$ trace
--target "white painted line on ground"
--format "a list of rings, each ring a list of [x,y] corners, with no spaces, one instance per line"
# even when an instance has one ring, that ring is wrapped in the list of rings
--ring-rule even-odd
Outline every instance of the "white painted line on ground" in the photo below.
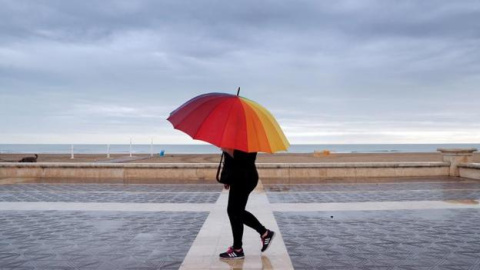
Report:
[[[0,202],[0,211],[11,210],[17,210],[21,211],[28,210],[44,211],[48,210],[69,211],[121,211],[125,212],[129,211],[140,212],[175,211],[186,211],[190,212],[195,211],[209,211],[213,208],[214,204],[204,203],[206,204],[182,203],[91,203],[81,202],[77,203],[67,202]]]
[[[450,201],[407,201],[385,202],[362,202],[340,203],[277,203],[271,204],[272,211],[285,212],[302,212],[325,211],[359,211],[382,210],[416,210],[439,209],[452,209],[475,208],[480,208],[480,204],[478,204],[478,200],[454,200]]]
[[[362,189],[356,190],[347,190],[325,191],[303,191],[299,190],[285,191],[271,191],[267,193],[274,194],[283,194],[300,193],[304,194],[307,193],[330,194],[354,193],[391,193],[414,192],[437,191],[445,192],[458,191],[476,191],[480,190],[480,189],[471,188],[469,189],[422,189],[410,190],[406,189],[400,190],[360,190]]]
[[[338,203],[275,203],[271,204],[266,201],[261,203],[263,206],[256,206],[254,201],[263,201],[264,194],[252,194],[250,200],[248,208],[256,208],[254,211],[259,212],[258,208],[266,208],[272,211],[281,212],[300,212],[323,211],[357,211],[380,210],[415,210],[438,209],[451,209],[480,208],[479,200],[462,200],[440,201],[405,201],[383,202],[360,202]],[[226,214],[226,198],[228,198],[228,193],[220,195],[226,197],[218,200],[216,204],[204,203],[118,203],[56,202],[0,202],[0,211],[13,210],[31,210],[44,211],[48,210],[69,211],[133,211],[137,212],[174,211],[210,211],[215,210],[218,204],[225,200],[224,205],[221,205],[221,215]],[[262,213],[268,215],[268,210],[267,213]]]
[[[326,182],[321,182],[299,183],[289,183],[291,184],[274,183],[264,184],[267,186],[282,186],[297,185],[304,186],[319,185],[326,186],[330,185],[335,186],[344,186],[349,185],[353,186],[360,185],[397,185],[420,184],[444,184],[453,183],[457,184],[470,183],[479,183],[478,181],[470,179],[464,178],[454,178],[459,180],[452,181],[442,180],[435,180],[435,178],[428,178],[427,180],[421,181],[412,181],[406,180],[408,181],[402,180],[397,182],[389,181],[381,182],[383,181],[361,182],[342,182],[340,181],[336,183]],[[391,177],[388,179],[396,179]],[[371,179],[374,180],[374,178]]]
[[[223,191],[218,200],[200,231],[185,258],[180,269],[294,269],[271,208],[265,193],[257,190],[250,195],[247,210],[251,212],[268,228],[276,232],[277,234],[274,241],[269,249],[265,253],[261,254],[261,242],[258,233],[250,228],[245,227],[243,240],[245,255],[244,259],[229,261],[220,260],[218,255],[232,245],[232,235],[228,217],[226,211],[228,199],[228,191]]]
[[[160,194],[197,194],[201,193],[201,194],[205,193],[210,194],[210,193],[215,194],[219,193],[216,191],[187,191],[189,192],[183,191],[157,191],[153,192],[143,191],[74,191],[75,194],[136,194],[134,195],[143,194],[153,194],[151,195]],[[42,193],[65,194],[71,191],[59,190],[31,190],[19,191],[13,190],[15,191],[0,191],[0,193],[14,194],[19,193],[17,194],[30,193]]]

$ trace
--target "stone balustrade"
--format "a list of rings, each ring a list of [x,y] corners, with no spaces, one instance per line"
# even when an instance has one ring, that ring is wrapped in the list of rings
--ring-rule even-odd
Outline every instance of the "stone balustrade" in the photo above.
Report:
[[[480,180],[480,163],[470,163],[468,164],[464,163],[460,163],[462,164],[458,164],[459,176],[462,177],[472,179]]]
[[[472,161],[473,153],[477,151],[477,149],[475,148],[447,148],[449,149],[444,148],[440,148],[436,150],[441,152],[443,157],[443,161],[446,162],[450,163],[450,170],[449,175],[452,176],[460,176],[459,172],[458,165],[464,163],[462,164],[471,163]]]
[[[141,179],[153,182],[160,182],[164,180],[205,181],[214,181],[218,164],[212,163],[196,163],[149,164],[133,163],[109,164],[87,163],[0,163],[0,178],[51,178],[74,179],[83,179],[87,178],[121,180],[126,183]],[[445,162],[378,162],[376,163],[324,163],[302,164],[289,164],[279,163],[271,164],[263,163],[257,164],[260,177],[263,181],[274,180],[285,183],[297,179],[357,178],[380,177],[407,177],[430,176],[443,176],[448,175],[450,164]]]
[[[471,163],[473,153],[477,149],[438,149],[443,155],[443,162],[378,162],[326,163],[257,163],[260,178],[265,182],[279,182],[284,183],[295,182],[299,180],[321,180],[346,178],[355,179],[402,177],[457,176],[475,179],[480,179],[480,164]],[[160,164],[144,163],[31,163],[0,163],[0,179],[26,178],[43,179],[98,179],[102,182],[110,181],[124,183],[138,182],[140,180],[153,183],[171,181],[185,181],[190,182],[207,181],[214,182],[218,164],[214,163],[164,163]]]

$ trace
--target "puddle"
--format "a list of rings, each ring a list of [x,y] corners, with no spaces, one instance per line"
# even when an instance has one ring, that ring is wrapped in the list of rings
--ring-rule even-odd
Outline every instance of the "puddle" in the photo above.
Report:
[[[479,201],[478,200],[468,199],[464,199],[462,200],[447,200],[446,202],[455,204],[459,204],[474,205],[478,205],[479,203]]]

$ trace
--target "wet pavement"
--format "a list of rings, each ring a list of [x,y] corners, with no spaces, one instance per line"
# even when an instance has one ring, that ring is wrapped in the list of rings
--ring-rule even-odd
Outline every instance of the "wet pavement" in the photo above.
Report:
[[[272,185],[264,185],[265,190],[270,193],[277,192],[348,192],[371,191],[399,191],[422,190],[447,190],[470,189],[468,190],[480,189],[480,182],[475,182],[465,180],[461,181],[447,182],[411,182],[389,183],[367,183],[345,184],[298,184],[282,185],[278,184]]]
[[[265,187],[270,203],[323,203],[346,202],[376,202],[399,201],[436,201],[466,199],[480,199],[480,182],[475,182],[463,181],[461,182],[450,182],[444,183],[440,182],[418,183],[420,182],[408,183],[387,183],[365,184],[348,184],[298,185],[266,185]]]
[[[480,269],[480,233],[477,228],[480,223],[480,209],[430,209],[425,205],[425,209],[407,210],[348,211],[348,203],[374,202],[372,203],[395,202],[413,203],[420,205],[428,201],[447,201],[453,204],[468,204],[477,205],[480,198],[480,182],[464,181],[449,182],[419,182],[397,183],[300,185],[271,185],[265,186],[270,203],[286,203],[308,205],[312,208],[323,203],[345,203],[344,211],[300,212],[274,212],[276,220],[282,233],[290,258],[295,269]]]
[[[27,184],[22,184],[0,185],[0,193],[3,192],[123,192],[121,193],[130,192],[147,192],[151,193],[174,192],[214,192],[219,193],[222,189],[222,185],[210,184],[131,184],[61,184],[57,183],[53,184],[41,183],[29,183]]]
[[[246,229],[244,238],[246,259],[234,262],[218,261],[218,253],[229,247],[231,236],[226,210],[228,193],[218,184],[155,184],[151,185],[32,183],[0,185],[0,269],[293,269],[480,269],[480,233],[478,229],[480,222],[480,183],[458,178],[441,179],[427,178],[422,180],[395,183],[262,185],[251,195],[247,209],[256,215],[267,227],[277,230],[277,237],[271,250],[260,254],[258,236],[253,230]]]
[[[321,213],[317,212],[287,213],[275,212],[275,216],[283,235],[287,249],[295,269],[480,269],[480,232],[477,227],[480,222],[480,209],[449,209],[445,210],[410,210],[337,212]]]
[[[26,184],[0,185],[0,202],[80,202],[91,203],[98,202],[105,203],[109,202],[124,203],[215,203],[222,189],[221,185],[135,185],[113,184],[43,184],[29,183]]]
[[[0,211],[0,269],[178,269],[182,262],[190,246],[208,215],[208,212],[188,212],[174,213],[166,212],[148,213],[65,211]],[[174,243],[182,243],[180,246]]]

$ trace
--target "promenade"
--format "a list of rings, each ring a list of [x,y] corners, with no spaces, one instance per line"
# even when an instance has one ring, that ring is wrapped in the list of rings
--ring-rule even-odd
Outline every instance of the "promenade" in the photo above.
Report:
[[[226,209],[228,194],[219,184],[107,184],[63,183],[59,180],[51,181],[15,183],[14,179],[1,179],[4,184],[0,186],[0,269],[480,269],[480,182],[457,177],[392,178],[389,182],[317,184],[260,184],[251,196],[247,209],[256,215],[266,226],[278,233],[269,251],[261,254],[259,236],[252,230],[246,227],[244,239],[245,259],[226,262],[217,258],[231,244],[231,235]]]

